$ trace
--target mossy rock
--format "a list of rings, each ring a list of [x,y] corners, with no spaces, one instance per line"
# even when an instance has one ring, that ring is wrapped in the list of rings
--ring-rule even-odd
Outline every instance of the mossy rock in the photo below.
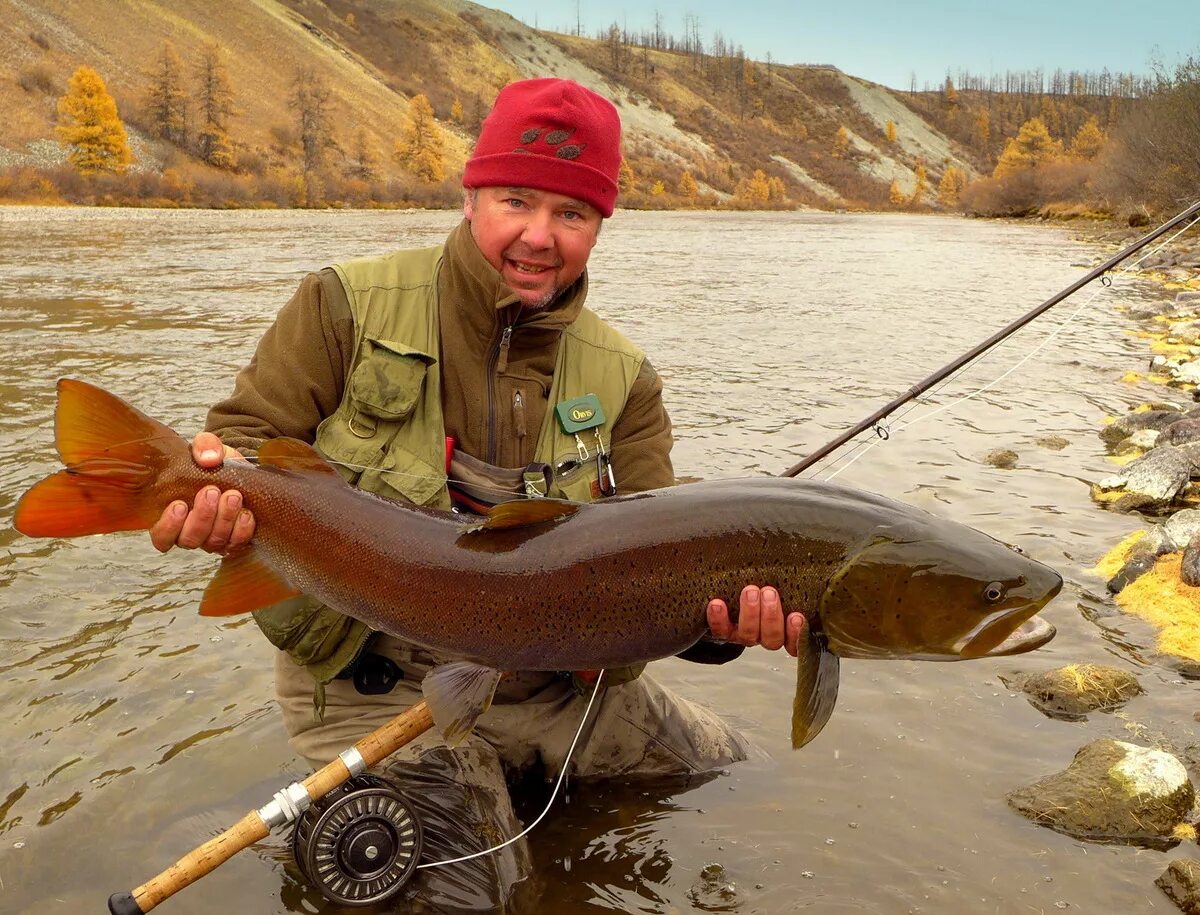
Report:
[[[1016,452],[1009,449],[993,449],[986,454],[983,459],[984,463],[1000,469],[1013,469],[1017,464],[1019,456]]]
[[[1174,902],[1185,915],[1200,915],[1200,861],[1185,859],[1171,861],[1167,869],[1154,883]]]
[[[1159,848],[1171,847],[1180,841],[1175,831],[1190,815],[1195,799],[1195,791],[1183,764],[1169,753],[1103,737],[1080,749],[1067,769],[1009,793],[1007,800],[1012,807],[1032,821],[1078,839]]]
[[[1064,720],[1083,720],[1089,712],[1114,710],[1132,698],[1142,694],[1143,690],[1135,676],[1117,668],[1090,664],[1071,665],[1032,676],[1001,678],[1007,687],[1024,692],[1031,703],[1049,717]]]

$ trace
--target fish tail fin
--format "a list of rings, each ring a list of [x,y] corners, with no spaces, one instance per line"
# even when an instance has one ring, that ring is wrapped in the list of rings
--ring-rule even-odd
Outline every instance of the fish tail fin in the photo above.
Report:
[[[164,505],[150,486],[169,462],[183,457],[190,460],[188,443],[165,425],[148,417],[108,391],[75,379],[59,379],[54,442],[66,468],[35,484],[18,502],[13,525],[20,532],[33,537],[70,537],[110,532],[149,529],[160,516]]]

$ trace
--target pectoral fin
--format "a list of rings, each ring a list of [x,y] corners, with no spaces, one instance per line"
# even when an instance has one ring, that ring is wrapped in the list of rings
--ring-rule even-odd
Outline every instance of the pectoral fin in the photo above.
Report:
[[[252,543],[232,551],[224,557],[217,574],[210,582],[203,596],[199,613],[203,616],[227,616],[256,610],[296,596],[302,593],[281,577],[261,557]]]
[[[427,673],[422,683],[422,690],[436,725],[449,746],[456,746],[467,737],[478,718],[490,707],[494,693],[501,676],[500,671],[467,661],[457,661],[437,666]]]
[[[840,661],[839,657],[828,649],[823,635],[808,628],[806,641],[801,644],[798,656],[798,674],[792,720],[792,743],[794,750],[802,747],[814,738],[825,726],[834,708],[838,694]]]

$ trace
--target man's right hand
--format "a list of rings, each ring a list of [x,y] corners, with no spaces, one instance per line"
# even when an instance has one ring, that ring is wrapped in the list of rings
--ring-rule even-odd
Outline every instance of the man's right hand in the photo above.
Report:
[[[176,546],[187,549],[201,548],[210,553],[221,553],[248,542],[254,534],[255,522],[252,512],[243,508],[241,493],[235,490],[220,491],[216,486],[206,486],[198,492],[192,506],[181,500],[169,504],[150,531],[151,541],[156,549],[164,553]],[[215,469],[226,459],[245,460],[244,456],[234,449],[224,446],[216,434],[205,432],[196,436],[192,443],[192,457],[201,468]]]

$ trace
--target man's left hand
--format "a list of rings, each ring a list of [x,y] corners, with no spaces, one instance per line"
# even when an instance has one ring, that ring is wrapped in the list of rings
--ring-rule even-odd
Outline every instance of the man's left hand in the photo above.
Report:
[[[749,585],[742,590],[739,599],[739,618],[736,626],[731,622],[727,604],[719,598],[710,599],[707,609],[708,624],[713,638],[747,646],[760,645],[773,651],[783,647],[793,658],[797,653],[799,640],[807,623],[800,612],[784,613],[778,591],[774,588]]]

